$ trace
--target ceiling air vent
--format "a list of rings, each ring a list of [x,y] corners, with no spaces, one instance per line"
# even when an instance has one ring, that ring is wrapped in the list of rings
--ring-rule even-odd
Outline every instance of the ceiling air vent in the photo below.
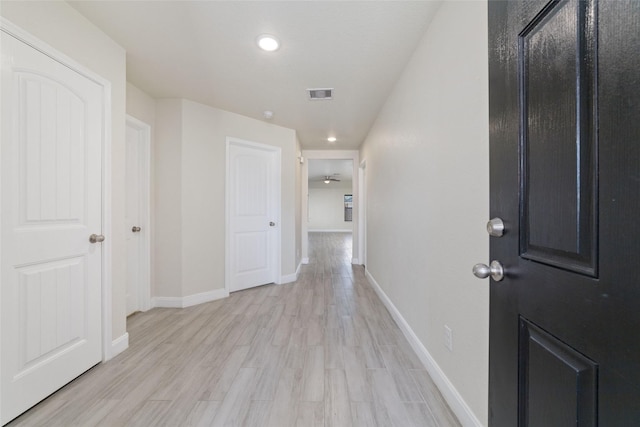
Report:
[[[332,96],[333,88],[317,88],[313,89],[307,89],[309,95],[309,99],[312,100],[331,100]]]

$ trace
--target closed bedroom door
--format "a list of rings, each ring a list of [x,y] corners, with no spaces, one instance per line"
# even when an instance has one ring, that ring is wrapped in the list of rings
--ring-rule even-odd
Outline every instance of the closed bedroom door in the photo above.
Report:
[[[2,72],[1,207],[1,270],[0,293],[1,315],[1,424],[6,423],[101,361],[101,341],[102,187],[103,86],[91,80],[3,31],[1,35]]]

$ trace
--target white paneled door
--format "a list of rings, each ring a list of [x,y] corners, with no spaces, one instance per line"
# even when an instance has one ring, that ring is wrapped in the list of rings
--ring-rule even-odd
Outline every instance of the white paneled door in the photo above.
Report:
[[[149,262],[149,222],[149,170],[150,126],[132,117],[127,117],[126,134],[126,227],[125,231],[127,256],[127,315],[140,311],[147,311],[150,305],[149,284],[150,269]]]
[[[126,130],[126,227],[125,231],[127,251],[127,316],[140,310],[140,295],[141,261],[140,253],[141,239],[140,198],[140,138],[139,131],[131,126],[127,125]]]
[[[0,152],[1,166],[1,202],[0,351],[1,393],[0,420],[3,425],[102,360],[101,318],[102,252],[101,243],[90,243],[90,235],[95,233],[100,241],[102,226],[102,182],[103,87],[50,57],[1,31],[2,76],[1,95],[2,128]]]
[[[228,148],[228,198],[229,242],[230,292],[275,282],[277,277],[279,218],[280,152],[273,147],[230,140]]]

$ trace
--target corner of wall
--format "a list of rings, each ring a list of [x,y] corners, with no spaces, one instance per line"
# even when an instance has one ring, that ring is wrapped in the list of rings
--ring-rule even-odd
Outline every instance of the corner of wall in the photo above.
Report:
[[[178,99],[158,99],[156,103],[156,118],[154,173],[153,179],[156,190],[153,195],[155,200],[155,239],[154,256],[155,262],[154,275],[156,279],[153,288],[154,296],[182,295],[182,116],[182,101]]]
[[[108,360],[113,358],[117,356],[121,353],[125,351],[129,346],[129,334],[125,332],[125,333],[121,335],[116,339],[112,340],[111,347]]]

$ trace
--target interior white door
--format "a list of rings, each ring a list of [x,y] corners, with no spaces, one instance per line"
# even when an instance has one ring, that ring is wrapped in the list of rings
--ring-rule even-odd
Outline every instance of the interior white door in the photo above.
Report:
[[[141,278],[141,237],[142,227],[140,203],[141,199],[140,176],[141,146],[140,131],[127,123],[126,130],[126,208],[126,230],[127,270],[127,316],[140,310]]]
[[[229,229],[230,240],[229,244],[230,266],[230,292],[236,291],[265,284],[272,283],[276,280],[276,258],[277,247],[276,234],[279,229],[276,212],[279,204],[279,193],[277,189],[279,172],[277,152],[270,149],[234,143],[229,144]]]
[[[1,386],[0,419],[4,424],[101,361],[101,287],[102,249],[100,243],[89,243],[90,234],[102,235],[102,172],[103,94],[100,85],[4,32],[0,32],[2,60],[1,91],[2,123],[0,153],[1,160],[0,295],[1,318],[0,359]]]

